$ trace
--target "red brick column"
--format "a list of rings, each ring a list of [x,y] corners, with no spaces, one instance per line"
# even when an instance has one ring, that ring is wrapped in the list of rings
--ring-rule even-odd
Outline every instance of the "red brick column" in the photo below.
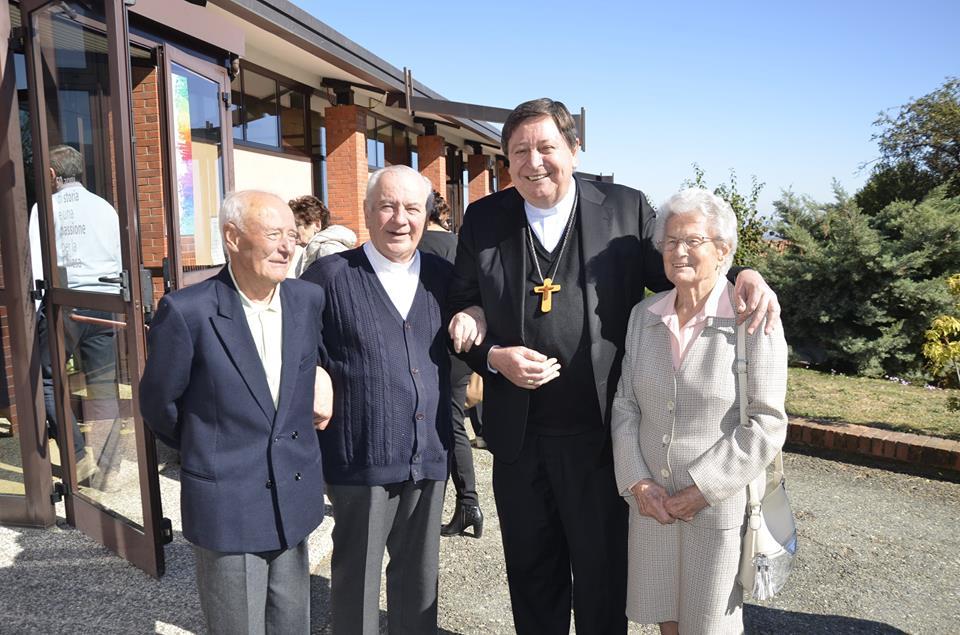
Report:
[[[496,161],[496,166],[498,177],[498,191],[513,187],[512,178],[509,173],[505,160],[498,158]]]
[[[490,194],[490,182],[488,168],[489,156],[481,154],[473,154],[468,157],[468,169],[469,203],[472,203]]]
[[[142,77],[138,68],[132,93],[134,132],[136,140],[136,154],[134,158],[138,191],[141,255],[145,267],[161,267],[163,258],[168,254],[167,229],[165,223],[162,161],[163,139],[160,132],[160,110],[157,84],[158,72],[155,68]],[[157,276],[153,281],[153,290],[155,302],[159,300],[163,292],[163,279]]]
[[[446,156],[445,141],[443,137],[438,135],[419,135],[417,140],[418,164],[420,173],[431,181],[434,189],[440,191],[446,198]]]
[[[326,160],[328,183],[328,204],[331,211],[331,222],[344,225],[356,232],[360,243],[370,238],[363,216],[363,204],[369,171],[366,153],[366,109],[355,105],[327,106],[325,115],[327,154]]]

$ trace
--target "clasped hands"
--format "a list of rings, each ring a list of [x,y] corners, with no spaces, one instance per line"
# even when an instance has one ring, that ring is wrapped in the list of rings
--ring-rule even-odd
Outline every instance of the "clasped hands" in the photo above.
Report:
[[[676,520],[691,521],[698,512],[709,504],[695,484],[680,490],[671,496],[666,489],[650,479],[644,479],[633,485],[630,490],[634,497],[640,514],[653,518],[661,524],[671,524]]]
[[[559,376],[560,365],[556,359],[524,346],[515,346],[503,347],[495,346],[488,352],[487,364],[518,387],[531,390],[538,388]],[[453,343],[454,352],[467,352],[475,345],[481,344],[485,338],[487,327],[483,310],[477,306],[472,306],[454,315],[448,327],[448,331]]]

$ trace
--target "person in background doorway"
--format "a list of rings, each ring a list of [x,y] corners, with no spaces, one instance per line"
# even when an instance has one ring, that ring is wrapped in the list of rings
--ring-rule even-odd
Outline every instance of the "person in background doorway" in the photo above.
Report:
[[[466,395],[471,370],[465,362],[451,355],[451,372],[452,418],[454,445],[451,461],[451,475],[456,491],[456,504],[453,518],[441,528],[441,536],[453,536],[465,534],[467,529],[472,528],[474,536],[478,538],[482,536],[484,518],[479,505],[471,445],[464,423]],[[440,193],[434,189],[427,203],[428,222],[419,246],[420,251],[440,256],[452,264],[456,255],[457,237],[450,230],[450,209]]]
[[[302,248],[302,253],[296,263],[293,277],[298,277],[315,261],[321,257],[353,248],[357,242],[357,236],[352,230],[342,225],[330,225],[330,211],[320,199],[312,195],[305,195],[288,201],[295,217],[298,235],[298,246]]]
[[[49,151],[49,168],[52,196],[53,231],[60,287],[84,292],[120,294],[121,246],[118,214],[112,205],[83,185],[84,161],[80,151],[68,145],[57,145]],[[115,327],[106,324],[117,319],[112,313],[95,309],[64,307],[62,315],[66,359],[73,358],[77,368],[85,374],[86,402],[98,404],[102,411],[93,415],[98,419],[113,419],[113,427],[98,457],[94,457],[94,448],[87,445],[72,408],[67,406],[74,444],[77,482],[87,481],[101,488],[105,486],[105,475],[119,471],[119,457],[114,454],[119,438]],[[38,307],[37,330],[48,432],[50,437],[59,441],[50,346],[50,321],[47,302],[43,300]],[[46,280],[43,272],[39,215],[39,206],[33,205],[28,228],[33,280]],[[83,417],[88,420],[93,412],[92,407]]]

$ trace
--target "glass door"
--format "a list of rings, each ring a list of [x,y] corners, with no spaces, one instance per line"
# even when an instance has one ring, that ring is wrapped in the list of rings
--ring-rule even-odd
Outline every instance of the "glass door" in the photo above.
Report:
[[[37,329],[47,418],[58,453],[67,515],[70,523],[155,577],[163,573],[163,540],[167,533],[161,526],[159,488],[154,439],[145,430],[138,411],[138,384],[145,354],[137,205],[134,189],[129,52],[124,0],[33,1],[22,3],[26,38],[37,208],[31,219],[30,234],[37,278],[45,282]]]
[[[5,166],[5,184],[0,189],[0,280],[0,523],[39,526],[47,526],[55,523],[51,469],[36,369],[38,350],[35,345],[34,302],[29,298],[31,283],[25,266],[28,199],[23,159],[30,158],[28,118],[21,110],[19,95],[26,91],[25,64],[22,46],[18,38],[9,36],[21,24],[19,7],[0,1],[0,125],[3,141],[0,145],[0,165]]]
[[[225,68],[197,59],[169,45],[162,45],[159,51],[164,70],[167,119],[169,129],[167,154],[170,158],[167,174],[171,202],[168,223],[170,234],[166,288],[178,289],[213,276],[225,262],[218,215],[220,204],[226,192],[232,190],[232,137],[228,123],[230,96],[228,75]]]

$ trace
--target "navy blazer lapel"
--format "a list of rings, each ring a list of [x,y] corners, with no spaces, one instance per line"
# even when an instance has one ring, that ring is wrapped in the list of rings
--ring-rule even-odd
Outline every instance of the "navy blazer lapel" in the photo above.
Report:
[[[526,291],[526,259],[525,255],[526,245],[526,214],[524,210],[522,197],[517,192],[516,201],[506,215],[505,222],[512,224],[507,229],[499,245],[499,253],[501,262],[503,279],[513,312],[513,319],[508,323],[516,325],[516,333],[522,336],[523,302]]]
[[[297,353],[303,340],[302,330],[304,318],[302,309],[294,300],[289,290],[281,283],[278,290],[280,294],[282,313],[282,368],[279,395],[277,419],[281,419],[290,403],[295,388],[299,373],[300,357]]]
[[[606,196],[586,180],[576,179],[579,195],[580,230],[581,236],[585,286],[586,315],[591,337],[591,358],[600,406],[605,418],[608,393],[607,382],[616,353],[615,346],[601,335],[602,326],[598,310],[599,300],[597,286],[598,276],[617,276],[616,272],[591,271],[591,261],[608,247],[610,240],[610,232],[614,210],[602,204]]]
[[[211,321],[228,355],[271,425],[274,419],[275,409],[264,369],[244,313],[240,297],[233,283],[228,270],[226,266],[217,277],[220,283],[216,286],[218,298],[218,314],[212,317]]]

